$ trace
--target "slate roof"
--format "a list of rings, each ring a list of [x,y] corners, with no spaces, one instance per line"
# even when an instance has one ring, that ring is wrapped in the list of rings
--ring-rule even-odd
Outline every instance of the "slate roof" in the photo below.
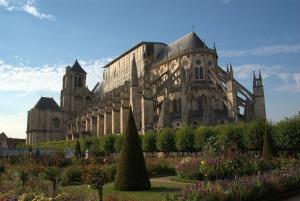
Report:
[[[45,97],[41,97],[40,99],[34,107],[34,109],[43,110],[48,110],[55,111],[59,112],[62,111],[58,104],[57,104],[53,98]]]
[[[77,59],[76,60],[71,69],[74,73],[75,72],[87,74],[83,69],[79,63]]]
[[[165,57],[174,55],[180,52],[180,51],[193,50],[199,48],[208,48],[205,44],[198,36],[195,32],[192,32],[175,41],[169,44],[163,48],[162,49],[158,54],[156,58],[158,60],[165,58]]]

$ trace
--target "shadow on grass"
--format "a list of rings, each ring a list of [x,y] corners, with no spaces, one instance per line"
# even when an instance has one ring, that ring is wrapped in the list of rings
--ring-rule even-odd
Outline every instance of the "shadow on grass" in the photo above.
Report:
[[[177,189],[174,185],[174,187],[153,187],[149,190],[147,191],[150,192],[158,192],[163,193],[174,192],[178,190],[178,187]]]

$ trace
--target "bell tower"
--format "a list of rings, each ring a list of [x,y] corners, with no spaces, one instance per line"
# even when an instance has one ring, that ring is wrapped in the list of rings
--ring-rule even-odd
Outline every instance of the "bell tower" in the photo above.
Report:
[[[254,115],[255,119],[266,119],[265,101],[264,93],[264,89],[262,81],[262,78],[260,70],[259,71],[259,76],[257,79],[254,71],[253,73],[253,87],[254,105]]]

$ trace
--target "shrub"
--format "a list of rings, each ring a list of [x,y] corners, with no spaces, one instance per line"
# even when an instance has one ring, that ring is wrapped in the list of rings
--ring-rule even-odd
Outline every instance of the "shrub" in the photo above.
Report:
[[[99,167],[97,166],[92,168],[85,174],[84,179],[85,177],[85,182],[92,188],[97,190],[98,192],[99,197],[99,201],[102,201],[103,199],[103,188],[104,184],[105,184],[112,180],[111,179],[106,173],[103,169],[103,167]]]
[[[159,150],[165,152],[170,152],[175,150],[175,139],[174,134],[170,128],[165,128],[160,132],[158,133],[157,138],[157,145]]]
[[[148,174],[154,176],[168,175],[172,175],[176,174],[175,167],[171,165],[169,161],[166,159],[155,159],[151,160],[147,160],[146,163]]]
[[[203,179],[203,175],[199,170],[199,165],[200,163],[198,159],[193,159],[195,158],[186,157],[188,158],[185,158],[177,165],[175,167],[177,173],[181,178],[188,179],[197,180],[201,180]]]
[[[54,200],[56,192],[57,188],[58,182],[60,179],[59,169],[52,167],[49,168],[44,171],[44,179],[45,179],[51,182],[52,184],[52,197]]]
[[[152,187],[150,182],[147,172],[144,158],[138,133],[136,127],[135,122],[132,111],[130,106],[127,127],[124,136],[122,148],[119,159],[117,173],[114,185],[114,188],[118,190],[146,190]]]
[[[194,138],[193,129],[189,127],[182,127],[176,131],[176,147],[178,151],[189,152],[195,151],[194,150]]]
[[[101,146],[103,150],[106,154],[113,153],[115,151],[114,144],[115,140],[115,136],[113,135],[106,135],[102,137]]]
[[[150,132],[146,132],[142,139],[142,147],[143,151],[148,152],[155,152],[157,150],[156,143],[156,133],[151,131]]]
[[[114,144],[114,148],[116,152],[120,152],[122,148],[122,145],[123,139],[121,135],[120,135],[116,136],[116,138]]]
[[[199,151],[204,151],[207,146],[206,145],[210,139],[213,135],[213,132],[211,128],[206,126],[201,126],[196,129],[194,133],[194,145],[196,150]]]
[[[18,172],[18,177],[22,184],[23,187],[25,184],[29,179],[29,174],[23,170],[22,170]]]
[[[231,149],[244,151],[246,148],[245,143],[245,139],[244,137],[245,135],[241,126],[242,125],[237,125],[229,124],[231,125],[221,126],[220,125],[221,131],[221,139],[222,149],[223,151],[228,150],[233,150]]]
[[[83,183],[82,179],[82,175],[84,172],[85,171],[81,168],[77,166],[68,166],[64,171],[62,175],[62,185],[76,185],[81,184]]]

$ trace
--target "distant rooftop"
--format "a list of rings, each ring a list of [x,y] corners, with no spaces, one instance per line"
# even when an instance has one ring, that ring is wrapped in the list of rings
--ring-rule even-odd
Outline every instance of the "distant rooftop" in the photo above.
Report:
[[[61,110],[61,109],[58,104],[57,104],[53,98],[47,97],[41,97],[37,103],[34,107],[34,109],[43,110],[47,110],[56,111],[60,112]]]

